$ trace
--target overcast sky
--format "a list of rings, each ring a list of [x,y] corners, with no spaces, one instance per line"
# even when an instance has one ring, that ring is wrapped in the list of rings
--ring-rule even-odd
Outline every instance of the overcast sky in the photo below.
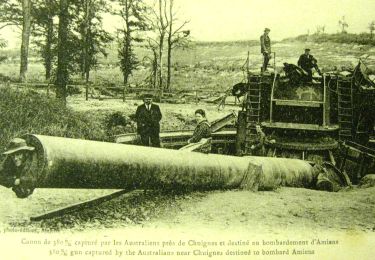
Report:
[[[349,24],[348,31],[357,33],[367,31],[368,24],[375,19],[375,0],[175,0],[175,5],[178,6],[178,14],[181,20],[191,20],[186,28],[191,29],[191,34],[195,40],[212,41],[238,40],[251,39],[258,39],[264,28],[268,26],[271,30],[270,36],[275,40],[280,40],[284,38],[307,33],[308,29],[312,34],[318,26],[326,25],[326,33],[336,33],[339,29],[338,22],[341,17],[345,15],[345,20]],[[0,32],[0,36],[8,38],[10,47],[19,45],[19,41],[15,37],[16,34],[8,28]],[[105,23],[106,29],[113,30],[118,21],[112,21],[107,17]],[[146,0],[151,2],[154,0]]]
[[[176,0],[181,7],[179,12],[191,20],[189,26],[194,37],[199,40],[224,40],[247,39],[258,39],[264,28],[268,26],[271,30],[271,36],[275,39],[282,39],[288,37],[307,33],[307,31],[314,32],[317,25],[325,25],[327,33],[333,33],[339,31],[338,22],[343,15],[349,26],[347,30],[350,32],[365,32],[370,21],[375,20],[375,0],[261,0]]]

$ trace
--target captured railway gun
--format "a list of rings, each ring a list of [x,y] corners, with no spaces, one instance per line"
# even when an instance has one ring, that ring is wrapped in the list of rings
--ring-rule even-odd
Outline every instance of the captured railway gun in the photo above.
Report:
[[[232,93],[238,97],[243,96],[242,109],[219,120],[212,122],[212,146],[211,153],[242,156],[250,156],[255,154],[250,147],[257,141],[256,125],[260,125],[266,135],[276,140],[266,143],[264,156],[269,157],[298,159],[324,165],[330,168],[335,168],[335,172],[341,172],[344,177],[352,183],[356,184],[364,175],[375,172],[374,160],[375,156],[375,138],[374,134],[375,114],[375,76],[368,77],[369,70],[361,59],[353,71],[337,72],[328,72],[308,82],[304,78],[303,71],[295,65],[284,63],[284,73],[275,73],[261,74],[248,72],[247,82],[238,84],[233,87]],[[161,132],[161,139],[165,148],[177,149],[186,144],[192,133],[188,131]],[[116,135],[116,142],[126,144],[138,144],[134,134]]]
[[[336,73],[326,73],[310,82],[302,81],[298,70],[288,70],[284,63],[285,74],[281,73],[260,74],[248,73],[247,81],[241,94],[243,98],[242,110],[234,112],[212,123],[212,137],[195,144],[186,145],[188,139],[193,135],[191,131],[163,132],[160,136],[163,148],[156,148],[137,146],[139,141],[136,134],[123,134],[115,137],[115,143],[111,143],[38,135],[27,135],[23,136],[29,146],[35,148],[22,171],[19,186],[11,185],[17,196],[21,198],[29,197],[35,188],[122,189],[112,194],[50,212],[30,219],[40,220],[95,205],[130,191],[146,189],[180,190],[185,191],[227,189],[272,190],[280,186],[302,187],[332,191],[337,191],[359,181],[364,176],[374,170],[375,151],[372,146],[374,125],[375,86],[368,76],[366,67],[361,60],[355,70],[347,75]],[[275,142],[266,142],[263,156],[256,156],[252,148],[257,139],[257,126],[262,128],[266,136],[272,137]]]

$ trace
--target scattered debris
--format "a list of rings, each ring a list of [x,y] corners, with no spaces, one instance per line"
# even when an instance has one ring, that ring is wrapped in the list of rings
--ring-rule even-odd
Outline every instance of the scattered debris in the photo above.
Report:
[[[375,187],[375,174],[368,174],[364,176],[360,181],[358,186],[362,188],[364,188]]]

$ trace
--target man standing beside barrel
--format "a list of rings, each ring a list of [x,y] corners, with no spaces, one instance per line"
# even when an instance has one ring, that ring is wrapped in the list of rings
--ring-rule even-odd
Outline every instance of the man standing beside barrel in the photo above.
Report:
[[[152,103],[153,95],[149,94],[143,95],[143,102],[145,103],[139,106],[138,105],[135,116],[137,124],[137,132],[140,136],[142,145],[147,146],[160,147],[160,141],[159,137],[160,127],[159,123],[162,117],[160,109],[158,105]]]

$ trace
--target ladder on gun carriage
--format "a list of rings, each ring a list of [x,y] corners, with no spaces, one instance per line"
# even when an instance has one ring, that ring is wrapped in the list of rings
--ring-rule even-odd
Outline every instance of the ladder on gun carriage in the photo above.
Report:
[[[250,155],[251,151],[251,146],[257,138],[256,125],[260,123],[261,98],[261,84],[262,86],[261,76],[252,76],[248,75],[248,90],[246,104],[246,126],[245,149],[245,153]]]
[[[353,85],[351,81],[337,79],[338,105],[338,113],[339,135],[339,140],[343,141],[348,140],[350,141],[353,140]]]

